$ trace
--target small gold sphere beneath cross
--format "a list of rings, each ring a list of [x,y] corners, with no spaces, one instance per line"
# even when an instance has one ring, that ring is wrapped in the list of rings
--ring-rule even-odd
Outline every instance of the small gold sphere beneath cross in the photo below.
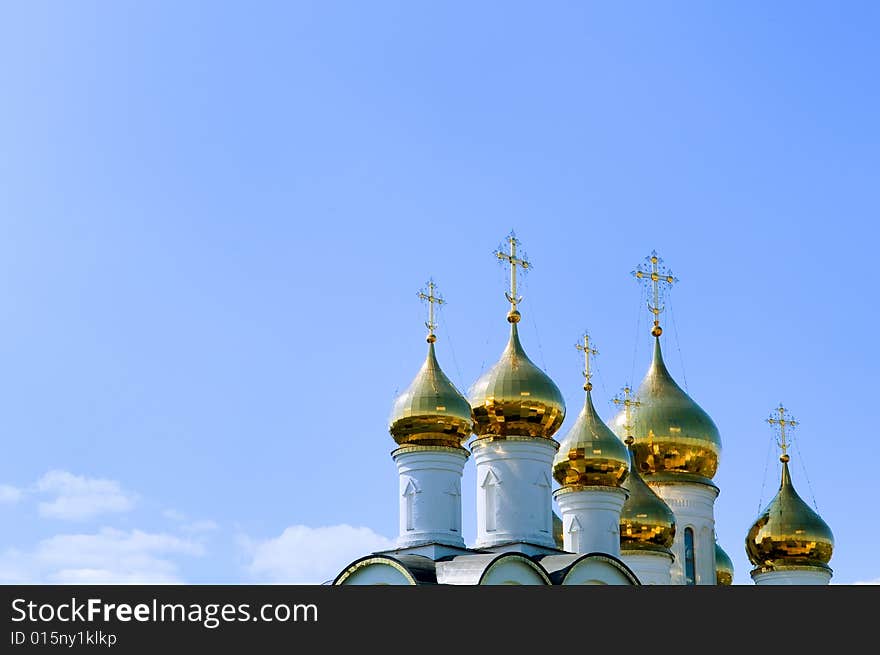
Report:
[[[509,323],[516,323],[520,322],[521,318],[521,313],[517,310],[512,310],[507,314],[507,319]]]

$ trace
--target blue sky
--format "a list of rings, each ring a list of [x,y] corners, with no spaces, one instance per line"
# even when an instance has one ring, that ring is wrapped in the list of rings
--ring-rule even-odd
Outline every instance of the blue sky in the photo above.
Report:
[[[393,396],[407,386],[424,357],[424,311],[415,294],[431,275],[448,301],[440,315],[438,357],[462,392],[498,357],[506,339],[504,272],[491,253],[514,228],[535,268],[524,281],[521,332],[526,352],[556,380],[568,403],[567,431],[583,401],[576,338],[588,328],[600,350],[595,400],[609,419],[611,397],[626,381],[639,382],[650,357],[647,315],[630,271],[655,248],[680,280],[670,295],[664,351],[671,371],[718,424],[723,442],[716,515],[718,539],[734,561],[736,583],[751,584],[742,540],[779,481],[766,416],[781,400],[801,422],[791,467],[796,488],[818,508],[835,533],[835,583],[878,580],[877,479],[870,470],[877,350],[878,85],[880,7],[868,2],[533,3],[281,2],[240,3],[28,2],[0,7],[0,289],[0,517],[0,578],[4,581],[322,581],[352,557],[387,544],[397,530],[396,475],[386,423]],[[474,479],[469,464],[463,485],[465,539],[474,540]]]

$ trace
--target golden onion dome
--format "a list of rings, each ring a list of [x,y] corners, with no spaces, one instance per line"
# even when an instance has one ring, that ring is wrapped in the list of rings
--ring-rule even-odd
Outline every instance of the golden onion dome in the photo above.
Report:
[[[667,504],[646,484],[636,467],[632,466],[623,486],[630,493],[622,508],[620,519],[620,531],[621,549],[626,550],[650,550],[662,552],[669,552],[674,540],[676,528],[674,514]]]
[[[655,341],[652,363],[636,394],[639,405],[634,417],[633,431],[636,466],[645,474],[708,483],[716,472],[721,449],[721,441],[717,427],[707,413],[682,390],[669,373],[663,360],[658,336]],[[626,438],[624,426],[626,422],[625,410],[621,410],[612,420],[611,427],[620,438]]]
[[[475,431],[478,437],[497,437],[520,436],[551,438],[561,425],[565,416],[565,405],[561,392],[551,378],[530,360],[523,349],[519,339],[517,327],[518,312],[512,312],[507,319],[512,323],[509,341],[498,362],[473,384],[468,395],[473,412],[475,424]]]
[[[389,431],[399,445],[411,444],[456,447],[461,447],[473,431],[472,415],[470,405],[441,369],[435,355],[434,343],[429,337],[429,345],[426,359],[412,383],[394,402],[389,421]]]
[[[733,581],[734,568],[732,562],[727,554],[716,541],[715,544],[715,552],[716,584],[724,586],[732,585]]]
[[[553,536],[556,547],[561,550],[564,550],[564,546],[563,523],[561,518],[554,510],[552,513],[552,524]]]
[[[629,464],[629,456],[626,447],[598,416],[588,388],[586,394],[584,406],[577,418],[576,422],[562,440],[553,463],[553,476],[563,486],[598,486],[617,487],[621,485],[628,474]]]
[[[833,536],[829,527],[820,516],[803,501],[793,487],[788,466],[788,455],[783,455],[782,479],[779,491],[749,530],[746,539],[746,552],[751,563],[760,569],[771,570],[779,566],[810,566],[826,568],[833,552]]]

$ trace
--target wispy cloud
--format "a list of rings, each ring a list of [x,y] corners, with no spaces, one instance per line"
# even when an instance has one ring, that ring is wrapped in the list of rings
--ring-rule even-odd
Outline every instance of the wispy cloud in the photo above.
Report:
[[[164,517],[176,522],[181,522],[186,520],[186,515],[179,511],[174,509],[169,508],[163,511],[162,513]]]
[[[366,527],[354,527],[344,524],[335,526],[317,527],[297,525],[288,527],[277,537],[261,541],[244,538],[241,542],[251,556],[247,571],[258,580],[265,582],[291,584],[320,584],[335,577],[350,562],[371,552],[393,548],[394,542]]]
[[[0,484],[0,504],[11,504],[16,503],[22,498],[24,494],[22,490],[16,487],[10,485]]]
[[[204,534],[218,530],[219,528],[218,524],[212,520],[204,519],[190,521],[186,514],[175,509],[167,509],[162,512],[163,516],[179,524],[179,530],[188,534]]]
[[[114,480],[78,476],[64,470],[53,470],[48,472],[37,481],[35,488],[39,493],[55,495],[52,500],[39,503],[39,513],[45,517],[74,521],[85,520],[107,513],[116,513],[130,511],[135,505],[135,496],[123,490],[118,482]]]
[[[197,520],[180,526],[182,531],[189,534],[204,534],[209,532],[213,532],[219,529],[219,527],[217,523],[211,520]]]
[[[0,583],[121,584],[162,584],[183,582],[178,573],[178,566],[175,558],[179,556],[202,556],[205,548],[198,542],[163,533],[150,533],[138,530],[124,531],[105,527],[96,533],[86,534],[62,534],[40,541],[32,552],[10,549],[0,555]]]
[[[872,580],[858,581],[851,584],[855,585],[880,585],[880,577],[879,577]]]

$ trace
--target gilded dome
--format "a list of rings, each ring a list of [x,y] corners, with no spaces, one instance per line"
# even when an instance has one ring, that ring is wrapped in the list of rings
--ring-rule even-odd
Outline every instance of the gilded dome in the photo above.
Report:
[[[650,550],[662,552],[669,552],[674,540],[676,528],[674,514],[665,502],[646,484],[637,468],[633,466],[622,486],[629,491],[629,496],[622,507],[620,519],[620,531],[621,549],[626,550]]]
[[[509,341],[498,362],[473,384],[468,395],[473,412],[477,437],[494,437],[521,436],[551,438],[561,425],[565,415],[565,405],[561,392],[551,378],[533,363],[525,353],[520,342],[516,322],[511,321],[511,329]]]
[[[627,476],[629,465],[629,457],[626,447],[598,416],[591,397],[591,392],[587,389],[584,406],[575,423],[562,440],[553,463],[553,476],[561,486],[604,486],[619,487]]]
[[[389,431],[399,445],[411,444],[459,447],[469,438],[473,428],[471,409],[469,403],[443,372],[437,361],[433,341],[429,341],[427,357],[412,383],[394,402],[389,421]]]
[[[635,395],[639,403],[633,422],[635,462],[639,470],[648,475],[661,474],[672,479],[709,482],[716,472],[721,449],[721,439],[717,428],[707,413],[682,390],[669,373],[662,358],[659,338],[655,338],[653,361]],[[611,427],[620,438],[624,440],[625,410],[621,410],[612,420]]]
[[[561,518],[554,510],[552,513],[552,525],[554,542],[557,548],[564,551],[564,546],[563,523]]]
[[[818,514],[803,501],[793,487],[789,473],[787,456],[783,456],[782,478],[779,491],[749,530],[746,539],[746,551],[750,562],[760,569],[771,570],[778,566],[813,566],[826,569],[833,552],[833,536],[829,527]]]
[[[715,545],[716,579],[716,584],[725,586],[732,585],[733,581],[734,568],[732,562],[727,554],[716,541]]]

